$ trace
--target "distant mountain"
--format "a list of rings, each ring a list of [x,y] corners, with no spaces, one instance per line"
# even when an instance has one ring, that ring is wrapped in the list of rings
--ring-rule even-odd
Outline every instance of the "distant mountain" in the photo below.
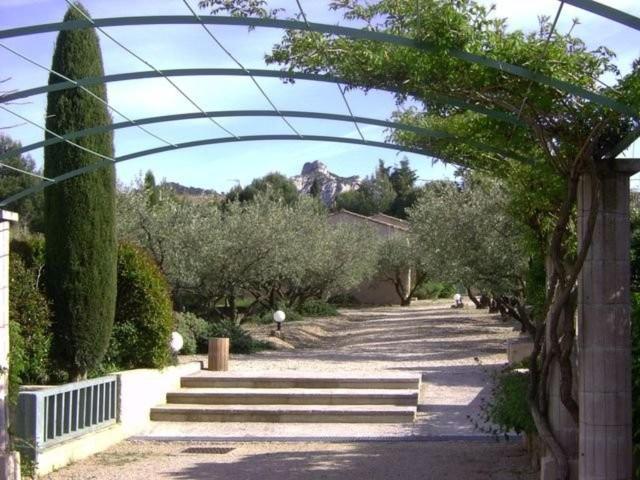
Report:
[[[319,161],[315,161],[305,163],[300,174],[291,178],[300,193],[311,194],[315,183],[320,195],[321,200],[325,205],[330,206],[335,202],[335,198],[341,193],[357,189],[360,185],[361,180],[359,176],[341,177],[330,172],[325,164]]]
[[[192,197],[218,197],[221,195],[213,189],[204,189],[202,188],[185,186],[175,182],[163,182],[162,186],[172,191],[178,195]]]

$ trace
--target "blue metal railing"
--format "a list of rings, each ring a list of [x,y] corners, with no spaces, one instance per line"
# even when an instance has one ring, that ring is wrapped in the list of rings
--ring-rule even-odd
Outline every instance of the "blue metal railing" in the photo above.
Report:
[[[118,420],[118,384],[116,376],[107,376],[94,379],[34,390],[22,390],[19,394],[16,421],[16,430],[20,445],[19,449],[31,456],[36,452],[49,446],[84,434],[91,431],[109,426]]]

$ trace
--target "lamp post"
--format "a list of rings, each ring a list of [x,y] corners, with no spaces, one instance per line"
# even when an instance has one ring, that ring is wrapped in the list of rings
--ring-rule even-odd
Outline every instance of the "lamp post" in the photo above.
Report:
[[[277,331],[281,331],[281,328],[282,324],[285,320],[286,316],[284,312],[280,310],[277,310],[273,315],[273,319],[276,323],[277,327]]]

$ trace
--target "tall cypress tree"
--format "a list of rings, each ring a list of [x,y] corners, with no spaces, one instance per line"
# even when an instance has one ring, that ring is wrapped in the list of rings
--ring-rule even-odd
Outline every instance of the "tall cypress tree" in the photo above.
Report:
[[[111,166],[72,178],[45,190],[46,279],[48,291],[54,303],[54,331],[53,352],[61,367],[67,371],[72,379],[83,379],[90,370],[99,364],[109,343],[115,311],[117,250],[115,231],[115,167]],[[111,123],[111,118],[106,106],[80,88],[48,93],[46,126],[53,132],[60,134]],[[93,29],[59,32],[52,62],[52,69],[72,79],[104,75],[99,39]],[[44,173],[48,178],[101,161],[100,158],[66,143],[59,143],[45,148]],[[113,133],[103,133],[74,140],[85,148],[113,157]],[[64,21],[83,20],[83,15],[71,6],[65,16]],[[106,86],[102,84],[88,88],[99,97],[106,100]],[[49,79],[50,85],[64,80],[52,73]],[[86,12],[82,5],[75,5]]]

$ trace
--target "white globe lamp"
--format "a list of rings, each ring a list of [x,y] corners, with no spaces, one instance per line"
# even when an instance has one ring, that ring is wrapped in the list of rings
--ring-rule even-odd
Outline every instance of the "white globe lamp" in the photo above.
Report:
[[[174,353],[176,353],[176,354],[183,348],[184,342],[182,335],[176,331],[172,332],[171,337],[170,346]]]
[[[284,312],[280,310],[274,311],[273,318],[277,325],[277,330],[280,331],[282,323],[285,321],[286,316]]]

